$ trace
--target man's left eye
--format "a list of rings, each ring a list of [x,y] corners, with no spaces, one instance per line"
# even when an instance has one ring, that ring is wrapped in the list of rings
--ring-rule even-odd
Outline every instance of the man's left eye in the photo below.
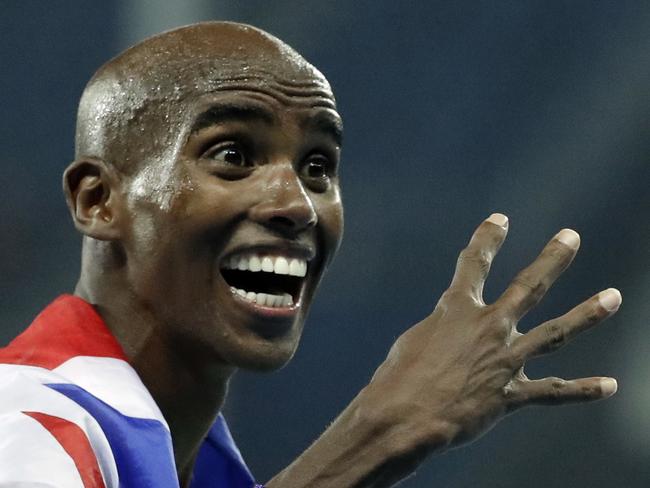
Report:
[[[306,162],[302,169],[303,175],[309,178],[325,178],[330,176],[330,164],[328,159],[324,157],[313,157]]]

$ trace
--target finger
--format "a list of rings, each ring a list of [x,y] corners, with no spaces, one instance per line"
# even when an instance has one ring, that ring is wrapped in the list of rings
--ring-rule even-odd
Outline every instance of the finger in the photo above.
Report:
[[[580,304],[564,315],[549,321],[516,338],[511,345],[511,351],[521,364],[529,359],[552,352],[565,345],[579,333],[594,326],[615,313],[620,306],[622,299],[620,292],[614,287],[601,292]]]
[[[514,409],[529,405],[557,405],[598,400],[610,397],[617,391],[617,383],[614,378],[604,377],[595,377],[570,380],[552,377],[542,379],[515,383],[507,387],[506,396],[509,406]]]
[[[494,305],[502,308],[514,316],[517,320],[539,302],[553,283],[568,266],[574,258],[580,243],[579,235],[571,229],[563,229],[548,243],[533,263],[519,273]]]
[[[468,293],[478,299],[482,298],[483,285],[488,274],[492,261],[502,244],[506,236],[508,228],[508,219],[504,214],[494,213],[480,224],[474,233],[467,246],[459,255],[454,276],[450,288],[454,288],[459,291]]]

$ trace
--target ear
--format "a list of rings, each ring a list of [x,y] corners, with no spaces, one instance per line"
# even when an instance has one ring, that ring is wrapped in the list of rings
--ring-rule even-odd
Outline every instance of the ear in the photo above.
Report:
[[[101,240],[116,240],[120,238],[120,194],[118,190],[119,178],[116,170],[111,166],[100,160],[92,158],[85,158],[72,162],[65,170],[63,176],[63,188],[66,200],[68,206],[76,228],[85,235]]]

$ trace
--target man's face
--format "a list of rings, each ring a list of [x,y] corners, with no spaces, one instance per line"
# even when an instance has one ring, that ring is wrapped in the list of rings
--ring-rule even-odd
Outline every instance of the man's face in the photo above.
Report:
[[[199,356],[213,357],[235,366],[266,369],[279,367],[288,361],[296,349],[312,297],[324,271],[339,246],[343,228],[343,214],[338,177],[341,125],[331,94],[315,88],[311,80],[292,80],[291,85],[270,74],[265,81],[244,82],[187,100],[176,144],[158,161],[151,161],[128,181],[125,190],[129,230],[123,238],[130,290],[156,317],[164,329],[157,333]]]

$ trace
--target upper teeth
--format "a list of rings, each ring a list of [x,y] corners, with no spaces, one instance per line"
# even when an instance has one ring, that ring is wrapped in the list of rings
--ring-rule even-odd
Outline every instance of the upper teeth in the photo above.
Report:
[[[224,264],[224,268],[229,269],[235,269],[243,271],[260,272],[270,272],[282,275],[288,275],[302,277],[306,276],[307,267],[307,263],[304,259],[288,258],[281,256],[261,256],[257,254],[247,254],[245,255],[238,255],[230,257]]]

